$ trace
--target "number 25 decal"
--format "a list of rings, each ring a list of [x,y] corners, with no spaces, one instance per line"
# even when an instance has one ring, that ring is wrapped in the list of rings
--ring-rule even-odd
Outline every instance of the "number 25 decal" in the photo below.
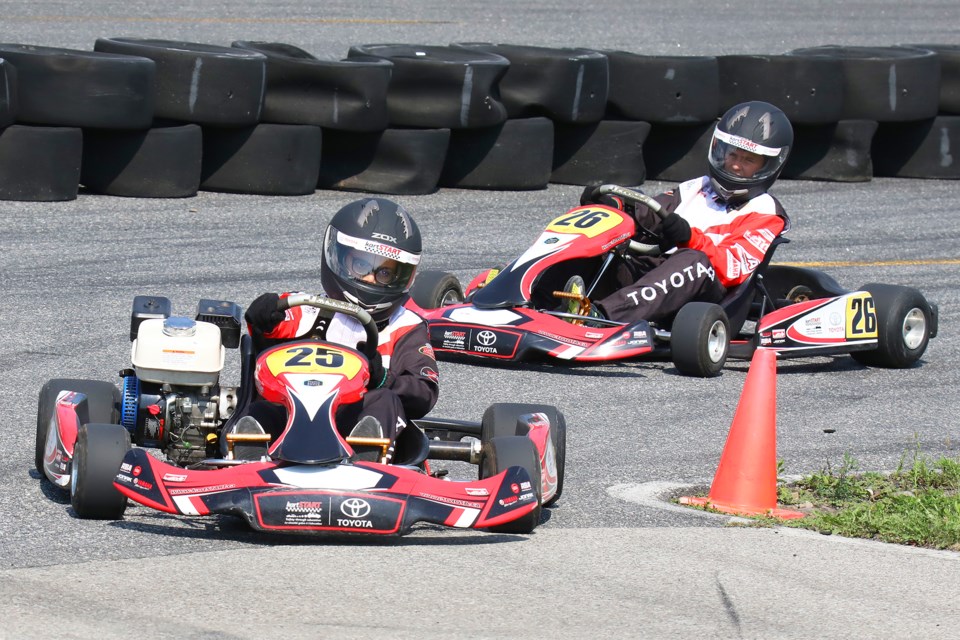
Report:
[[[875,337],[877,334],[877,319],[875,309],[875,304],[871,296],[850,298],[850,308],[847,314],[851,313],[848,328],[848,332],[851,337]]]
[[[320,347],[315,348],[311,347],[295,347],[287,350],[287,353],[292,354],[291,358],[285,362],[285,366],[290,367],[305,367],[316,366],[323,367],[338,368],[342,366],[344,361],[343,353],[339,351],[335,351]]]

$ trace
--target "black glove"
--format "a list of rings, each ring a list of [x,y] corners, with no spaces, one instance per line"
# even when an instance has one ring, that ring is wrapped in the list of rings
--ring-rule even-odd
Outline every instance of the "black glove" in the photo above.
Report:
[[[685,244],[691,239],[691,229],[689,223],[676,213],[671,213],[662,220],[660,232],[661,240],[659,244],[662,250],[665,250]]]
[[[583,190],[580,197],[580,206],[597,203],[602,196],[598,193],[599,185],[588,185]]]
[[[278,309],[279,295],[275,293],[264,293],[255,299],[249,306],[246,311],[245,318],[248,327],[261,334],[266,334],[273,330],[285,317],[285,312]]]
[[[367,385],[368,390],[376,389],[382,386],[386,383],[386,372],[384,368],[381,354],[377,351],[369,360],[369,366],[370,378]],[[366,355],[365,351],[366,345],[366,341],[362,341],[357,344],[357,350]]]
[[[580,201],[581,206],[592,204],[598,204],[621,210],[624,209],[622,201],[617,197],[607,194],[599,194],[599,185],[586,186],[581,194]]]

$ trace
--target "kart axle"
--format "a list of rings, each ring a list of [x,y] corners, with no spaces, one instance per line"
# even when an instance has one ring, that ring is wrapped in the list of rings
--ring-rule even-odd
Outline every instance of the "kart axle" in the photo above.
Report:
[[[472,464],[479,464],[481,445],[479,440],[468,441],[464,442],[456,442],[432,440],[430,443],[428,459],[462,461]]]

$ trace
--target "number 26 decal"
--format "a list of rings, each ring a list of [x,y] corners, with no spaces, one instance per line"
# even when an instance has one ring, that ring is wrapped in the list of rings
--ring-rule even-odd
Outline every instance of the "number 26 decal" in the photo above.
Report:
[[[869,337],[875,337],[877,334],[877,320],[874,300],[868,296],[862,296],[849,299],[850,305],[848,312],[848,334],[852,337],[862,338]]]

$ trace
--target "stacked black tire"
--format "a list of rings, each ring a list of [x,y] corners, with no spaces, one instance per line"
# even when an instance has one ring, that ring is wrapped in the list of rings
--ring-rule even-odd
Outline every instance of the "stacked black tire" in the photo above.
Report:
[[[342,60],[321,60],[296,46],[280,43],[237,41],[231,47],[156,39],[99,38],[91,51],[0,43],[0,200],[70,201],[80,192],[148,198],[190,197],[202,190],[275,195],[306,195],[318,188],[391,194],[425,194],[441,187],[510,190],[542,189],[549,183],[586,184],[604,181],[637,186],[647,179],[680,181],[704,174],[707,145],[715,118],[735,103],[759,98],[783,108],[796,128],[796,143],[782,177],[855,182],[878,176],[960,179],[960,163],[955,158],[960,136],[960,46],[923,44],[877,47],[822,46],[773,55],[651,56],[627,52],[482,43],[429,46],[390,44],[353,46]]]

